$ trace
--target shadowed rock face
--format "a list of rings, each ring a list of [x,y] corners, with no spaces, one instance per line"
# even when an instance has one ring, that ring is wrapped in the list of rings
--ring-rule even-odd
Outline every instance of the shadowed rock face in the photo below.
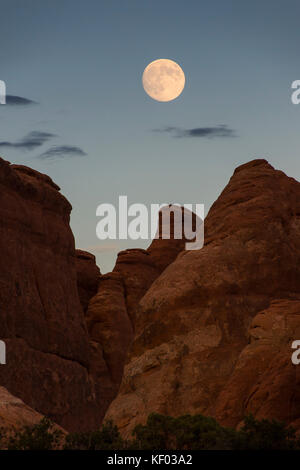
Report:
[[[128,349],[133,339],[136,320],[136,315],[139,302],[155,280],[167,265],[171,263],[184,248],[185,239],[174,239],[173,221],[171,217],[170,239],[162,239],[161,236],[153,241],[148,250],[138,249],[129,249],[119,253],[113,272],[102,276],[100,280],[97,294],[90,300],[86,315],[89,334],[93,344],[94,358],[93,364],[97,366],[94,372],[97,376],[98,395],[101,402],[101,408],[105,411],[118,392]],[[99,362],[100,356],[104,361]],[[161,227],[161,218],[160,220],[159,231]]]
[[[134,340],[129,353],[119,394],[109,407],[106,418],[113,419],[126,436],[138,422],[144,422],[149,413],[154,411],[172,415],[199,413],[216,416],[225,424],[238,425],[247,411],[253,411],[255,415],[269,417],[284,416],[287,422],[296,422],[300,417],[295,405],[298,395],[291,391],[289,404],[283,403],[276,391],[277,384],[271,378],[282,371],[280,390],[295,390],[295,367],[290,364],[291,349],[288,341],[296,338],[285,339],[280,353],[285,359],[285,365],[274,361],[271,369],[264,369],[260,378],[265,381],[257,395],[250,398],[260,366],[257,362],[264,361],[264,354],[260,355],[258,346],[256,360],[245,367],[243,373],[252,377],[241,392],[237,386],[230,395],[230,379],[237,383],[244,356],[249,349],[249,331],[253,318],[260,312],[269,308],[271,302],[277,300],[291,302],[300,300],[300,184],[280,171],[276,171],[264,160],[255,160],[236,169],[229,183],[211,208],[205,222],[205,247],[196,251],[182,251],[154,282],[141,300],[136,315]],[[231,419],[221,405],[224,400],[230,400],[233,394]],[[248,404],[233,404],[244,398]],[[269,395],[261,393],[267,386]],[[294,321],[299,325],[299,319],[296,315]],[[275,407],[281,410],[278,414]]]
[[[284,422],[292,424],[295,428],[300,429],[300,368],[292,364],[291,357],[292,353],[291,344],[295,338],[300,338],[300,300],[279,299],[271,302],[269,307],[255,316],[249,328],[249,339],[248,343],[241,352],[229,380],[225,385],[217,400],[215,408],[216,418],[229,426],[234,426],[240,423],[245,415],[251,413],[259,419],[266,417],[272,417]]]
[[[125,358],[129,343],[131,342],[133,334],[132,325],[127,311],[123,280],[119,273],[110,273],[102,276],[99,284],[98,293],[90,300],[87,316],[87,323],[89,332],[93,347],[94,364],[93,374],[97,376],[98,394],[103,412],[103,416],[113,398],[117,393],[121,380]]]
[[[90,299],[97,293],[99,281],[101,276],[100,270],[96,263],[95,256],[88,252],[82,250],[76,249],[76,262],[77,280],[78,292],[81,304],[84,312],[87,310]]]
[[[7,364],[0,367],[0,384],[37,411],[46,415],[68,429],[84,429],[97,427],[101,418],[101,412],[95,393],[95,382],[89,371],[91,364],[91,347],[77,288],[74,239],[69,224],[70,204],[59,192],[58,188],[49,177],[25,167],[10,164],[0,159],[0,170],[0,311],[1,339],[7,343]]]

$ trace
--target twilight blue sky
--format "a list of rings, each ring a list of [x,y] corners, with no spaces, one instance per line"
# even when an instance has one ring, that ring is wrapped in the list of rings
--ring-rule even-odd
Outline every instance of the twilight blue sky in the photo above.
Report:
[[[180,0],[1,0],[0,57],[0,79],[6,82],[7,94],[34,100],[37,104],[18,105],[10,103],[0,106],[0,155],[12,162],[28,165],[52,177],[73,205],[71,220],[77,247],[94,252],[102,272],[112,269],[117,251],[126,247],[146,247],[149,242],[101,242],[96,237],[96,206],[103,202],[118,204],[118,195],[127,195],[129,203],[204,203],[207,211],[227,182],[236,166],[254,158],[262,157],[291,176],[300,179],[299,148],[300,107],[291,103],[291,82],[300,78],[300,4],[298,0],[209,0]],[[142,88],[141,77],[146,64],[158,58],[170,58],[181,64],[186,76],[186,86],[181,96],[173,102],[159,103],[148,97]],[[169,127],[184,129],[215,127],[223,124],[235,132],[235,137],[175,137],[169,133],[152,131]],[[47,153],[53,146],[61,148],[54,152]]]

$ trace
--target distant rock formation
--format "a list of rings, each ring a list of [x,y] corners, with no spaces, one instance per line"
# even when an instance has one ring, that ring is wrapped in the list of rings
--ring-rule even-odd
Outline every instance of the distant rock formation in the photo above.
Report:
[[[96,260],[94,255],[86,251],[76,249],[76,260],[77,282],[79,298],[84,312],[87,310],[90,299],[97,293],[99,281],[101,276],[100,269],[96,264]]]
[[[252,412],[257,417],[278,418],[299,425],[300,413],[298,384],[300,371],[291,361],[291,342],[299,332],[300,270],[300,183],[273,168],[266,160],[254,160],[237,168],[225,189],[211,208],[205,222],[205,247],[196,251],[182,251],[152,284],[140,302],[136,315],[134,340],[129,353],[119,394],[109,407],[106,418],[114,420],[126,437],[135,425],[145,421],[149,413],[154,411],[170,415],[201,413],[218,417],[221,423],[238,426],[246,413]]]
[[[155,280],[168,265],[175,260],[177,256],[184,248],[186,239],[174,239],[174,219],[170,219],[170,239],[162,239],[162,220],[160,211],[158,227],[158,238],[153,240],[148,250],[138,249],[129,249],[119,253],[113,272],[101,277],[97,294],[90,300],[86,315],[89,334],[94,347],[95,363],[99,364],[97,358],[102,357],[101,366],[98,371],[99,377],[97,383],[99,388],[98,395],[101,401],[101,408],[106,410],[112,400],[117,394],[121,381],[125,362],[128,349],[133,339],[139,302]]]

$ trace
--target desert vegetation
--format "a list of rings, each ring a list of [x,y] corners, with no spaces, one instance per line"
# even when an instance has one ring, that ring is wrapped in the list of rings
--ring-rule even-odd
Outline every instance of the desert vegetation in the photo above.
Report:
[[[123,439],[116,425],[109,421],[104,423],[100,429],[92,432],[70,433],[66,435],[61,431],[48,419],[44,418],[37,424],[30,426],[26,426],[19,430],[1,429],[0,438],[1,449],[16,450],[300,450],[300,441],[297,437],[294,429],[274,420],[256,420],[251,414],[245,418],[244,424],[240,430],[223,427],[212,418],[201,415],[185,415],[176,418],[153,413],[151,413],[145,425],[136,426],[130,439]]]

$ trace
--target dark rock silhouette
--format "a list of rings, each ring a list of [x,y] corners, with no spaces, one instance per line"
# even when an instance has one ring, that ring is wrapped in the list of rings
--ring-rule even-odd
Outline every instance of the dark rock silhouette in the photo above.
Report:
[[[95,391],[95,381],[89,372],[91,365],[91,347],[77,288],[76,261],[74,238],[69,225],[71,206],[49,177],[29,168],[17,165],[11,165],[0,158],[0,248],[1,252],[0,265],[0,317],[1,339],[5,341],[7,349],[7,364],[0,367],[0,385],[34,409],[70,430],[96,428],[100,422],[101,411]]]
[[[89,302],[93,296],[97,293],[99,281],[101,276],[100,270],[96,263],[95,256],[90,253],[89,252],[77,249],[76,252],[76,260],[77,282],[79,296],[82,307],[85,313],[87,309]]]

